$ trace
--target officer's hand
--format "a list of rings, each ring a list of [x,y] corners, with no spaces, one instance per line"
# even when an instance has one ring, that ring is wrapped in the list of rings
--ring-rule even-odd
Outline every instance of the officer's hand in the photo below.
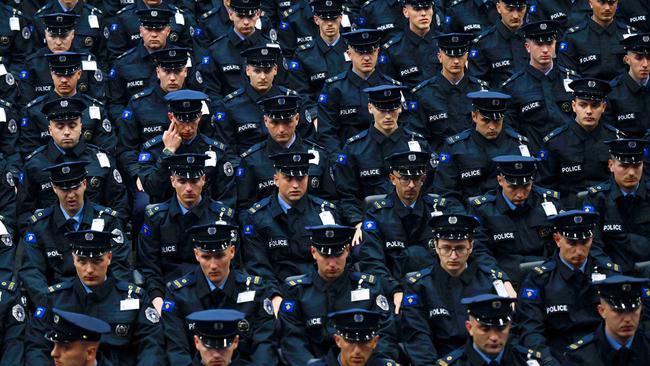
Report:
[[[509,297],[513,298],[517,298],[517,294],[513,287],[511,282],[509,281],[505,281],[504,284],[504,286],[507,292]],[[515,302],[511,303],[513,309],[515,309],[516,304]]]
[[[152,300],[152,303],[155,309],[158,313],[160,316],[163,303],[163,298],[161,297],[157,297]]]
[[[395,307],[395,314],[399,314],[400,307],[403,299],[403,292],[395,292],[393,296],[393,300]]]
[[[314,128],[317,132],[318,128],[318,118],[314,118],[313,117],[312,122],[314,126]]]
[[[172,122],[167,130],[163,134],[162,140],[165,148],[175,153],[176,150],[180,147],[182,142],[182,138],[176,130],[175,123]]]
[[[361,222],[356,225],[355,224],[356,231],[352,240],[351,245],[354,246],[355,246],[361,243],[362,237],[362,222]]]
[[[141,181],[139,177],[137,177],[136,182],[136,188],[137,188],[139,192],[144,192],[144,189]]]
[[[278,313],[280,309],[281,304],[283,300],[284,299],[280,296],[276,296],[271,299],[275,316],[278,317]]]

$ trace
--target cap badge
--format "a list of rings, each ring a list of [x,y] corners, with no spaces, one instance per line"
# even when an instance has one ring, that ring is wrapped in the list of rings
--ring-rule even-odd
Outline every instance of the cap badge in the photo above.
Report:
[[[370,35],[368,34],[370,33],[365,32],[364,33],[363,32],[361,36],[362,38],[363,39],[368,39]]]
[[[549,26],[545,23],[541,23],[539,27],[540,27],[540,30],[546,30],[548,27]]]
[[[629,141],[628,143],[628,147],[631,148],[636,148],[637,144],[636,145],[636,141]]]
[[[187,162],[187,163],[191,164],[195,162],[195,160],[194,156],[188,156],[186,160]]]
[[[58,58],[60,62],[65,62],[67,59],[65,55],[60,55],[62,56],[58,56],[60,57]]]
[[[455,36],[452,36],[451,38],[451,42],[454,43],[455,43],[459,42],[459,37]]]
[[[448,223],[452,225],[456,224],[458,221],[457,217],[455,216],[450,216],[448,219]]]
[[[574,219],[574,223],[579,224],[583,222],[583,217],[581,216],[575,216]]]
[[[189,108],[190,106],[190,102],[188,101],[183,101],[182,106],[185,108]]]
[[[209,235],[215,235],[216,233],[216,228],[214,227],[209,227],[207,231]]]
[[[516,170],[520,170],[523,169],[523,164],[518,162],[519,163],[515,163],[514,166]]]
[[[222,330],[224,328],[224,324],[220,322],[215,322],[213,326],[214,329],[217,330]]]
[[[176,55],[176,51],[174,50],[170,50],[168,54],[171,57],[175,57]]]
[[[59,315],[57,314],[55,314],[53,318],[54,323],[57,324],[59,323],[60,319]]]
[[[158,12],[154,10],[152,11],[150,12],[152,13],[150,13],[152,17],[156,17],[158,16]]]
[[[650,42],[650,36],[646,36],[648,35],[644,36],[643,35],[642,41],[646,43]]]
[[[499,106],[501,104],[500,100],[496,99],[493,99],[492,101],[492,105],[495,106]]]
[[[284,105],[286,102],[285,98],[279,98],[278,100],[278,104],[280,105]]]
[[[416,155],[414,154],[409,154],[408,156],[408,160],[412,162],[416,160]]]
[[[300,162],[301,160],[301,156],[296,154],[297,155],[293,155],[292,160],[295,162]]]
[[[90,241],[94,240],[94,234],[92,233],[86,233],[84,236],[84,237],[86,241]]]
[[[269,53],[268,49],[264,48],[262,49],[261,49],[260,53],[262,53],[260,54],[264,56],[268,55],[268,51]]]
[[[61,16],[57,16],[56,18],[56,22],[61,23],[63,22],[63,17]]]
[[[62,166],[61,172],[64,174],[69,174],[70,172],[70,167],[66,166],[64,166],[63,168]]]
[[[60,101],[60,105],[63,109],[64,108],[68,106],[68,102],[67,100],[64,100]]]
[[[332,230],[326,230],[325,235],[328,238],[333,238],[334,236],[334,231]]]
[[[500,309],[502,306],[502,302],[500,301],[493,301],[492,304],[492,308],[495,309]]]
[[[392,94],[391,90],[385,90],[383,94],[384,96],[388,97],[392,95]]]
[[[355,314],[353,318],[356,323],[360,323],[364,321],[364,317],[363,314]]]
[[[332,6],[332,4],[333,4],[331,0],[327,0],[325,3],[326,6]]]
[[[622,290],[622,291],[626,292],[630,292],[632,288],[631,284],[629,284],[625,283],[627,284],[622,284],[621,288]]]
[[[588,81],[588,87],[593,88],[594,88],[596,84],[595,81]]]

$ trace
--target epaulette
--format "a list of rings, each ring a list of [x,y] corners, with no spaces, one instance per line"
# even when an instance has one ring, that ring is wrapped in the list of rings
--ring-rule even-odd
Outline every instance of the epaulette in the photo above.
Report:
[[[47,148],[47,145],[44,145],[37,148],[25,158],[25,161],[27,161],[31,159],[34,156],[39,153],[43,151]]]
[[[30,221],[32,224],[37,222],[48,216],[53,212],[53,208],[51,207],[46,207],[48,208],[40,209],[36,210],[32,216],[30,217]]]
[[[442,358],[438,359],[437,361],[437,365],[442,366],[447,366],[452,364],[460,358],[464,353],[464,347],[455,350],[450,353]],[[464,1],[462,0],[455,0],[458,1]]]
[[[629,35],[635,34],[638,32],[637,28],[636,28],[618,20],[615,20],[617,25],[620,29],[626,29]]]
[[[46,4],[37,10],[34,14],[34,15],[38,15],[50,7],[52,6],[50,5],[52,4],[48,3]]]
[[[223,100],[224,103],[229,100],[233,99],[235,97],[240,95],[244,93],[244,88],[240,88],[232,92],[224,97]]]
[[[532,272],[541,275],[555,269],[556,265],[555,261],[551,260],[547,261],[545,261],[542,265],[533,267],[533,268]]]
[[[331,202],[315,196],[309,195],[308,197],[316,204],[322,207],[331,209],[335,209],[337,207]]]
[[[265,197],[265,198],[261,200],[254,204],[253,205],[252,207],[248,209],[248,211],[250,214],[254,214],[262,208],[266,206],[270,203],[270,197]]]
[[[106,214],[110,216],[117,217],[118,215],[117,211],[116,211],[111,208],[106,207],[95,203],[93,203],[93,209],[104,214]]]
[[[487,265],[485,265],[479,264],[478,266],[480,270],[487,274],[488,274],[493,277],[491,278],[498,279],[503,279],[505,274],[501,271],[495,269]]]
[[[135,4],[130,4],[125,6],[121,9],[117,11],[116,15],[119,15],[125,12],[125,11],[133,9],[135,6]]]
[[[305,43],[299,46],[296,50],[296,52],[300,52],[305,50],[313,48],[315,44],[315,42],[311,41],[306,43]]]
[[[373,2],[375,0],[368,0],[366,1],[362,4],[360,8],[366,7],[367,6]]]
[[[100,106],[104,106],[104,102],[103,102],[99,100],[94,98],[87,94],[82,94],[82,97],[92,102],[93,103],[100,105]]]
[[[297,93],[296,91],[282,86],[278,86],[278,89],[284,93],[286,95],[298,95],[298,91]]]
[[[624,133],[620,130],[613,126],[608,123],[604,123],[604,128],[613,132],[617,134],[618,135],[623,135]]]
[[[235,277],[236,282],[238,283],[251,284],[260,285],[264,282],[263,281],[262,277],[258,276],[250,275],[242,272],[238,272]]]
[[[378,281],[377,280],[376,276],[369,274],[358,272],[350,272],[350,278],[356,283],[362,280],[370,284],[374,284]]]
[[[402,84],[401,82],[397,80],[392,78],[387,75],[382,74],[381,76],[387,81],[392,84],[397,86],[401,86]]]
[[[303,144],[307,145],[326,151],[327,149],[325,146],[321,145],[314,141],[309,139],[304,139],[303,142]]]
[[[227,33],[220,36],[219,36],[209,43],[207,47],[210,48],[210,47],[228,36],[228,34]]]
[[[347,75],[347,72],[343,72],[329,78],[325,80],[325,83],[332,83],[336,81],[345,79]]]
[[[585,29],[587,25],[587,22],[582,22],[580,23],[567,29],[566,34],[571,34],[576,32],[582,29]]]
[[[43,95],[42,95],[34,99],[25,106],[25,108],[29,108],[35,104],[40,102],[44,100],[47,96],[47,94]]]
[[[527,357],[525,358],[530,359],[534,359],[541,360],[542,356],[541,352],[519,345],[515,345],[515,349],[522,354],[526,355]]]
[[[447,144],[452,145],[460,141],[468,139],[471,135],[472,130],[471,129],[467,129],[455,135],[446,138],[446,140]]]
[[[470,200],[470,205],[477,207],[481,205],[489,202],[493,202],[496,200],[496,196],[491,194],[486,194],[484,195],[478,196]]]
[[[505,86],[519,77],[523,75],[524,75],[524,71],[522,70],[515,72],[513,75],[501,84],[501,88]]]
[[[608,270],[616,272],[621,272],[621,269],[619,265],[615,263],[609,262],[605,262],[598,260],[600,266],[597,267],[599,268],[605,268]]]
[[[374,210],[385,208],[389,208],[393,207],[394,203],[392,199],[390,197],[386,197],[385,199],[378,200],[374,202],[372,207],[369,209]]]
[[[72,280],[68,280],[48,287],[48,293],[52,293],[66,289],[70,288],[74,285]]]
[[[240,159],[241,157],[242,159],[265,147],[266,143],[267,142],[263,141],[252,146],[240,155]]]
[[[201,20],[202,19],[206,19],[215,13],[216,13],[216,9],[214,8],[200,15]]]
[[[382,49],[386,50],[390,48],[390,47],[394,45],[402,39],[403,35],[403,33],[399,33],[399,34],[392,38],[382,45]]]
[[[103,11],[100,9],[89,4],[85,3],[84,2],[84,6],[88,9],[94,14],[95,13],[101,15],[103,15]]]
[[[558,66],[559,71],[563,74],[568,74],[577,78],[581,77],[580,76],[575,70],[569,69],[563,66],[559,65]]]
[[[162,142],[162,135],[158,135],[146,141],[143,145],[143,150],[149,149],[150,148]]]
[[[6,107],[11,108],[13,107],[13,104],[12,103],[5,100],[4,99],[0,99],[0,104]]]
[[[298,9],[299,9],[303,6],[302,2],[297,2],[299,3],[295,4],[288,9],[283,12],[282,11],[282,16],[285,18],[291,15],[292,14],[296,13]]]
[[[12,7],[4,3],[0,5],[0,6],[13,14],[19,15],[24,17],[24,14],[19,10]]]
[[[222,213],[228,217],[231,218],[235,217],[234,216],[234,210],[226,205],[219,201],[214,201],[209,204],[209,208],[215,213]]]
[[[359,140],[367,136],[368,134],[368,130],[365,130],[347,139],[346,142],[348,144]]]
[[[567,346],[568,350],[569,351],[573,351],[578,349],[590,343],[594,340],[594,336],[593,333],[592,333],[583,337],[577,341]]]
[[[167,287],[171,289],[176,290],[192,284],[194,283],[196,278],[194,272],[193,272],[186,274],[186,275],[171,281],[167,284]]]
[[[11,281],[4,281],[0,282],[0,289],[5,290],[12,292],[13,292],[17,289],[17,285],[15,282]]]
[[[489,84],[488,82],[470,75],[469,78],[469,80],[480,85],[481,87],[485,88],[489,88]]]
[[[210,146],[215,147],[223,151],[225,151],[227,147],[224,143],[220,142],[221,141],[214,140],[205,135],[201,134],[200,135],[200,136],[203,142],[204,142]]]
[[[451,7],[455,6],[464,2],[466,0],[455,0],[448,6]]]
[[[125,281],[120,281],[116,283],[116,287],[117,287],[122,290],[127,291],[131,291],[136,294],[140,295],[140,294],[144,293],[144,290],[140,287],[132,283]]]
[[[482,32],[473,40],[472,39],[472,43],[477,44],[481,39],[486,37],[486,36],[491,34],[495,32],[496,28],[496,26],[492,26]]]
[[[559,192],[535,185],[533,185],[533,190],[541,196],[547,195],[545,196],[550,197],[557,199],[560,199],[560,194]]]
[[[569,125],[570,124],[564,124],[564,125],[557,128],[552,131],[546,136],[543,138],[543,142],[545,143],[557,136],[564,131],[568,129]]]
[[[528,138],[520,134],[510,127],[508,126],[507,125],[504,129],[504,132],[509,136],[522,141],[524,142],[528,142]]]
[[[135,47],[128,50],[116,57],[116,60],[118,60],[126,56],[127,55],[132,53],[135,52],[136,48]]]
[[[425,86],[430,83],[431,79],[428,79],[421,82],[410,90],[412,94],[423,88]]]
[[[131,100],[136,100],[153,93],[154,89],[153,87],[148,87],[150,88],[146,88],[139,92],[135,94],[131,97]]]
[[[152,217],[156,214],[163,211],[167,211],[169,208],[169,204],[164,202],[162,203],[154,204],[150,204],[145,207],[145,211],[148,217]]]
[[[424,140],[425,138],[423,135],[417,132],[411,130],[405,127],[404,126],[404,131],[407,135],[416,137],[421,139]]]
[[[286,284],[291,287],[298,286],[296,285],[310,284],[312,283],[311,279],[308,275],[304,274],[303,275],[291,276],[286,278],[285,281]]]
[[[440,207],[444,207],[447,205],[448,201],[447,199],[437,194],[425,194],[423,197],[424,202],[428,204],[429,205],[435,205]]]
[[[418,271],[410,272],[406,274],[406,281],[409,283],[415,283],[419,281],[419,280],[428,276],[432,273],[430,268],[425,268],[423,269]]]

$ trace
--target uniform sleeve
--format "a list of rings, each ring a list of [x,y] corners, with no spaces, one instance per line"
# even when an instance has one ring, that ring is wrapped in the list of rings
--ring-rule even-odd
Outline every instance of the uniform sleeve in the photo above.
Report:
[[[298,291],[291,291],[290,295],[283,299],[279,313],[279,319],[281,332],[280,347],[284,358],[289,365],[306,365],[310,359],[317,357],[310,352],[309,342],[306,336],[307,331],[304,325],[304,319],[302,319],[302,312],[300,302],[296,300],[298,296],[291,296]]]
[[[51,308],[45,303],[36,303],[36,309],[26,331],[25,344],[24,342],[25,352],[25,365],[49,365],[53,363],[50,353],[52,344],[43,335],[48,331],[51,320]],[[32,315],[26,313],[26,317]]]
[[[255,170],[250,168],[249,163],[250,156],[241,159],[239,166],[236,170],[235,176],[237,189],[237,208],[241,210],[245,210],[251,207],[256,202],[257,194],[256,184],[257,180],[255,174]]]
[[[123,13],[112,18],[107,26],[109,30],[109,36],[106,43],[107,47],[107,55],[109,60],[113,60],[123,53],[129,49],[128,37],[130,36],[125,32],[126,30],[122,22],[123,17],[124,13]]]
[[[225,104],[221,100],[219,97],[217,100],[212,103],[210,110],[213,111],[213,118],[215,129],[214,139],[223,142],[228,142],[229,147],[235,152],[239,151],[237,137],[235,127],[229,117],[230,114]]]
[[[300,53],[296,54],[296,59],[289,61],[288,78],[288,87],[293,90],[297,91],[301,95],[311,95],[311,89],[309,83],[309,78],[305,69],[304,68],[305,65],[300,58]]]
[[[576,47],[573,41],[569,38],[565,36],[558,44],[558,51],[557,56],[559,64],[571,70],[578,71],[578,65],[577,61],[579,57]]]
[[[19,132],[18,125],[20,121],[16,108],[4,107],[7,118],[7,123],[0,123],[0,137],[2,140],[2,144],[0,144],[0,150],[4,156],[7,162],[7,170],[13,173],[15,177],[19,176],[17,174],[22,168],[22,162],[21,151],[19,143]],[[17,178],[15,182],[17,185]]]
[[[557,150],[553,149],[547,141],[537,155],[541,161],[538,165],[539,169],[540,185],[557,191],[561,182],[556,176],[559,166],[559,157],[557,154]]]
[[[123,77],[119,66],[115,63],[109,71],[107,89],[107,100],[110,116],[113,121],[117,121],[118,131],[118,143],[122,141],[122,136],[119,131],[123,128],[120,118],[129,101],[130,96],[126,87],[126,82]]]
[[[268,282],[274,293],[282,293],[280,284],[276,278],[273,268],[269,260],[267,246],[265,239],[266,239],[260,231],[262,226],[257,218],[248,212],[245,212],[240,216],[243,223],[243,233],[242,237],[244,248],[244,262],[248,271],[252,274],[262,277]]]
[[[537,350],[542,353],[545,357],[550,357],[550,350],[546,343],[545,334],[545,315],[543,306],[544,289],[539,276],[532,271],[521,284],[517,312],[517,323],[520,330],[520,340],[524,346]]]
[[[114,128],[113,124],[109,118],[108,112],[105,108],[101,108],[101,118],[96,121],[96,125],[93,143],[113,155],[116,151],[117,139]]]
[[[284,17],[281,15],[280,23],[279,23],[277,35],[279,43],[282,49],[283,55],[289,57],[293,56],[297,47],[297,40],[296,33],[288,17]]]
[[[474,233],[474,247],[472,253],[472,257],[480,264],[492,268],[499,268],[494,257],[494,249],[492,240],[490,238],[490,228],[485,225],[487,223],[486,218],[482,213],[473,206],[470,205],[470,214],[479,218],[481,224]],[[510,253],[511,257],[517,254]]]
[[[20,151],[22,156],[25,157],[42,145],[40,134],[40,131],[36,122],[36,118],[32,113],[32,108],[24,108],[20,121],[20,134],[18,139]]]
[[[318,138],[321,144],[325,146],[326,150],[332,154],[338,153],[341,149],[343,143],[339,139],[338,131],[340,127],[337,119],[340,108],[340,105],[337,94],[332,92],[330,84],[326,83],[317,99],[318,115]]]
[[[165,196],[170,186],[170,172],[163,159],[170,156],[164,152],[157,153],[162,146],[156,145],[152,150],[143,150],[142,158],[137,159],[139,168],[137,174],[141,181],[145,192],[153,198],[152,202],[155,202]]]
[[[125,184],[124,183],[121,174],[117,168],[117,163],[113,157],[109,157],[111,163],[110,172],[108,173],[107,182],[103,187],[102,198],[106,201],[102,203],[118,212],[120,219],[126,222],[130,216],[129,203]]]
[[[462,193],[460,189],[461,186],[459,178],[460,177],[459,170],[453,155],[450,151],[451,150],[449,145],[445,145],[443,148],[439,158],[440,162],[434,175],[434,179],[433,183],[434,191],[438,192],[444,196],[452,198],[460,202],[464,202],[465,201]]]
[[[215,174],[212,178],[211,187],[211,195],[213,199],[223,202],[226,205],[230,207],[236,207],[237,199],[237,189],[235,181],[234,160],[234,155],[228,146],[225,151],[216,149],[214,150],[217,155],[217,161],[215,169]]]
[[[336,159],[336,164],[334,168],[335,178],[335,182],[340,199],[339,202],[342,211],[348,223],[355,225],[363,220],[363,214],[361,208],[363,203],[357,196],[361,189],[358,175],[359,169],[355,156],[351,154],[347,146],[346,146]]]
[[[9,302],[6,307],[7,311],[2,315],[2,320],[4,331],[0,345],[0,365],[23,365],[24,347],[24,339],[29,315],[25,313],[24,303],[20,302],[20,297],[18,293],[10,293],[3,289],[0,293],[8,299],[2,302]]]
[[[433,141],[432,134],[428,129],[428,120],[427,111],[424,106],[420,97],[420,93],[416,92],[411,94],[408,104],[409,108],[404,111],[402,115],[400,115],[400,121],[403,120],[405,128],[406,128],[425,137],[432,149],[436,149],[439,145],[439,141]]]
[[[161,262],[160,243],[160,228],[153,218],[145,213],[144,223],[140,230],[138,237],[138,266],[144,278],[145,283],[144,285],[150,298],[163,297],[165,289],[162,271],[160,266]]]
[[[201,82],[199,82],[204,92],[214,99],[223,97],[222,84],[220,76],[222,72],[216,60],[213,56],[213,52],[209,49],[205,56],[201,57],[196,66],[195,78],[199,81],[196,72],[201,76]]]
[[[20,245],[23,249],[23,257],[21,266],[18,274],[20,279],[27,290],[27,294],[33,304],[46,304],[46,299],[45,297],[48,284],[45,273],[47,267],[47,263],[44,251],[44,246],[39,242],[39,238],[33,226],[27,227],[27,232],[21,240]]]
[[[113,257],[110,266],[111,275],[118,281],[130,281],[131,275],[130,260],[129,260],[131,249],[131,241],[124,231],[122,223],[119,219],[114,218],[111,223],[111,224],[107,230],[118,236],[111,240]]]
[[[138,351],[137,360],[137,366],[158,366],[167,364],[164,350],[164,343],[163,326],[160,321],[160,317],[156,311],[152,306],[149,297],[145,295],[141,297],[141,303],[137,319],[137,323],[132,338]]]
[[[381,225],[386,222],[382,220],[380,212],[375,212],[369,209],[364,219],[364,223],[374,223],[369,227],[363,226],[363,239],[360,247],[359,256],[359,260],[360,272],[369,273],[379,277],[384,284],[387,290],[393,293],[399,290],[400,284],[398,279],[393,278],[392,274],[386,265],[382,238]]]
[[[117,158],[120,163],[120,166],[129,174],[129,178],[134,179],[137,175],[139,167],[138,160],[138,155],[140,150],[140,146],[138,124],[133,112],[134,108],[132,101],[129,101],[128,106],[121,112],[117,122],[118,128],[118,137]]]
[[[18,103],[23,106],[27,105],[31,101],[36,98],[35,86],[36,80],[32,77],[34,72],[30,68],[25,68],[19,72],[18,77],[17,89],[18,91]]]
[[[249,358],[252,360],[258,360],[267,365],[278,365],[276,323],[276,319],[270,301],[270,297],[272,293],[271,289],[267,287],[264,291],[267,297],[258,304],[256,313],[253,315],[252,324],[254,324],[253,333],[253,338],[252,353]]]
[[[438,357],[438,353],[431,340],[431,333],[429,327],[429,323],[425,315],[425,304],[422,303],[423,299],[418,292],[418,286],[410,285],[405,288],[401,309],[400,309],[402,326],[401,333],[407,355],[412,365],[417,366],[434,365]]]
[[[375,298],[375,303],[372,310],[384,314],[385,318],[380,323],[380,328],[378,332],[380,339],[374,352],[373,353],[380,357],[395,359],[399,358],[400,351],[398,345],[400,340],[398,336],[399,328],[396,317],[394,314],[394,306],[392,302],[388,300],[381,289],[385,286],[377,282],[375,291],[379,293]]]
[[[490,60],[488,59],[478,43],[470,50],[470,54],[468,66],[468,71],[470,75],[475,77],[481,80],[490,80],[489,74],[491,70]]]
[[[33,176],[29,171],[26,164],[22,182],[19,181],[16,203],[17,209],[17,224],[19,228],[23,228],[28,224],[29,218],[36,209],[38,205],[39,188],[37,182],[33,182]]]

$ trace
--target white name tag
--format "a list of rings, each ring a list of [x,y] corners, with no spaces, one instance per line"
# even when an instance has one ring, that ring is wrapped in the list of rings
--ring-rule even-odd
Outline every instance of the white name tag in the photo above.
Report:
[[[408,141],[409,150],[413,152],[420,152],[422,151],[419,142],[415,141]]]
[[[206,102],[205,101],[201,101],[202,104],[201,109],[201,114],[204,115],[210,115],[209,107],[208,107]]]
[[[20,23],[18,17],[12,16],[9,20],[10,30],[15,31],[19,31],[20,29]]]
[[[186,67],[190,68],[191,66],[192,68],[192,63],[191,58],[188,57],[186,64]]]
[[[6,113],[5,109],[0,107],[0,122],[6,122],[7,120]]]
[[[92,119],[101,119],[100,107],[94,105],[89,107],[89,117]]]
[[[605,274],[597,273],[592,273],[591,278],[592,282],[596,282],[605,280],[606,279],[606,275]]]
[[[569,78],[567,78],[563,80],[563,84],[566,92],[573,93],[573,88],[572,90],[569,86],[569,84],[574,81],[573,80]]]
[[[542,202],[542,207],[547,217],[548,216],[553,216],[558,214],[557,210],[553,203],[552,202],[544,201],[546,202]]]
[[[260,18],[259,17],[255,23],[255,27],[257,30],[261,30],[262,28],[262,22]]]
[[[0,76],[3,76],[7,74],[8,73],[5,66],[3,65],[5,64],[0,64]]]
[[[344,27],[348,28],[351,27],[351,23],[348,15],[347,14],[343,14],[345,15],[342,15],[341,26]]]
[[[347,52],[344,52],[344,58],[346,62],[350,62],[351,61],[351,57],[349,56]]]
[[[435,217],[443,215],[443,212],[441,211],[434,211],[432,212],[431,213],[431,217]]]
[[[105,223],[104,219],[98,218],[92,220],[91,229],[91,230],[96,231],[103,231],[105,224]]]
[[[205,161],[205,166],[208,167],[216,167],[217,160],[217,156],[215,151],[209,150],[204,153],[210,157]]]
[[[250,302],[254,300],[256,291],[244,291],[246,292],[242,292],[238,293],[237,299],[237,303],[241,303]]]
[[[82,63],[82,70],[85,71],[96,71],[97,69],[97,65],[96,61],[92,60],[83,60]]]
[[[0,221],[0,236],[9,234],[8,233],[8,231],[6,227],[2,221]]]
[[[102,152],[100,152],[96,154],[96,155],[100,164],[100,167],[105,168],[109,168],[111,167],[110,162],[106,154]]]
[[[137,310],[140,308],[140,304],[139,299],[125,299],[120,301],[120,311]]]
[[[323,225],[336,225],[335,220],[331,212],[329,211],[323,211],[319,213],[319,216],[321,220]]]
[[[90,28],[97,29],[99,28],[99,24],[97,16],[93,14],[90,14],[88,17],[88,21]]]
[[[522,144],[523,145],[519,145],[519,149],[521,154],[521,156],[527,157],[531,157],[530,152],[527,146]]]
[[[494,280],[493,283],[493,285],[498,295],[502,297],[509,297],[508,293],[502,280]]]
[[[351,291],[351,302],[361,301],[370,299],[370,293],[369,289],[357,289],[359,290],[355,290]]]
[[[318,159],[320,158],[319,153],[317,150],[309,149],[308,152],[314,155],[314,158],[313,158],[309,160],[309,164],[318,165],[320,160]]]
[[[182,13],[178,12],[176,13],[175,14],[175,23],[179,25],[185,25],[185,23],[184,18]]]

